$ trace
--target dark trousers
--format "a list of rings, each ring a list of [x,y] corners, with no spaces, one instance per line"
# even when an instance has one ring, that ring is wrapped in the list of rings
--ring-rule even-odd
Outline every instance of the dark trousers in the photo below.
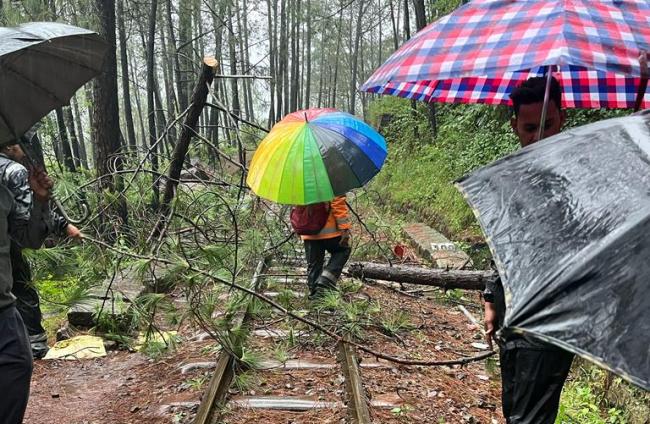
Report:
[[[22,423],[29,396],[30,383],[32,372],[32,354],[27,334],[20,315],[14,306],[10,306],[0,312],[0,422],[4,424],[18,424]]]
[[[348,246],[340,246],[341,236],[335,238],[320,240],[304,240],[306,258],[308,265],[308,285],[311,294],[327,289],[332,289],[336,287],[336,282],[340,276],[345,265],[351,253],[351,248]],[[326,251],[331,255],[327,265],[324,265]]]
[[[500,354],[502,381],[502,403],[504,416],[508,424],[553,424],[557,415],[561,391],[570,369],[574,355],[565,351],[545,345],[529,342],[523,339],[514,340],[501,345]]]
[[[37,291],[31,282],[31,270],[28,261],[24,258],[20,249],[12,245],[11,251],[12,269],[13,285],[12,292],[17,299],[16,303],[16,307],[24,322],[29,336],[45,335],[45,330],[41,325],[42,317],[39,296]]]

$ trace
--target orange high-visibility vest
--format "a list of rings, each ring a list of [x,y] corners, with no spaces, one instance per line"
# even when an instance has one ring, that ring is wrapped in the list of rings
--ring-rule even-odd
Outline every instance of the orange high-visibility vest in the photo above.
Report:
[[[300,237],[304,240],[321,240],[335,238],[341,236],[344,230],[352,228],[351,227],[350,219],[348,213],[348,209],[345,196],[338,196],[330,202],[330,209],[328,218],[326,224],[318,234],[314,235],[303,235]]]

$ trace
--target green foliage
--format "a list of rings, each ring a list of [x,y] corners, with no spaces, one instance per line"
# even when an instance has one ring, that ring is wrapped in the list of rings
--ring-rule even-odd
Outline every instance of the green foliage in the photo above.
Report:
[[[393,336],[397,334],[402,331],[415,328],[410,321],[408,314],[404,311],[399,310],[386,316],[381,319],[381,326],[388,335]]]
[[[242,353],[239,359],[240,363],[244,365],[247,368],[252,369],[256,369],[260,368],[263,359],[259,351],[253,350],[245,347],[242,349]]]
[[[290,359],[289,353],[288,350],[288,343],[286,342],[279,342],[281,343],[277,343],[274,349],[273,354],[274,358],[278,361],[284,364]]]
[[[390,97],[384,97],[372,103],[370,109],[372,122],[380,124],[382,116],[391,122],[382,131],[387,140],[389,155],[382,171],[371,184],[370,189],[378,192],[380,198],[387,206],[407,220],[424,220],[453,238],[457,238],[462,233],[480,234],[473,214],[461,195],[453,185],[453,181],[475,169],[514,150],[516,146],[506,118],[500,109],[477,105],[438,105],[438,135],[434,141],[427,117],[428,110],[425,105],[418,105],[417,110],[413,110],[409,101]]]
[[[392,409],[391,410],[390,412],[395,416],[400,417],[404,417],[410,412],[414,410],[414,408],[407,404],[405,404],[400,407],[396,407]]]
[[[78,302],[86,296],[86,289],[80,283],[79,279],[72,277],[66,277],[62,279],[54,279],[52,275],[50,278],[40,280],[36,283],[42,303],[42,308],[44,312],[56,312],[65,311],[71,305]]]
[[[144,343],[141,349],[141,352],[150,358],[156,359],[166,354],[171,350],[175,349],[179,342],[180,342],[180,338],[177,336],[169,336],[171,337],[159,338],[160,337],[152,338],[146,338]]]
[[[466,239],[474,241],[482,235],[473,213],[453,183],[457,179],[517,149],[518,144],[510,126],[510,113],[507,108],[482,105],[462,105],[436,104],[438,128],[437,137],[433,137],[429,124],[427,105],[419,103],[414,110],[410,101],[392,96],[384,96],[371,103],[369,110],[369,121],[380,129],[387,141],[389,154],[384,167],[370,185],[368,191],[375,194],[377,202],[387,207],[391,212],[405,221],[421,221],[433,226],[453,240]],[[569,110],[566,128],[599,120],[624,115],[629,111],[613,110]],[[478,264],[484,263],[488,252],[484,247],[475,252],[471,246],[467,250]]]
[[[602,388],[605,372],[593,366],[579,366],[574,369],[572,380],[567,382],[563,390],[558,416],[555,424],[624,424],[628,422],[627,415],[622,410],[608,405],[603,397]]]
[[[234,387],[238,389],[241,392],[247,391],[254,387],[258,380],[257,376],[254,371],[248,371],[236,373],[234,377],[233,383]]]
[[[205,375],[201,375],[201,376],[196,377],[186,380],[185,383],[187,386],[193,390],[197,391],[201,390],[205,383],[208,382],[209,378]]]

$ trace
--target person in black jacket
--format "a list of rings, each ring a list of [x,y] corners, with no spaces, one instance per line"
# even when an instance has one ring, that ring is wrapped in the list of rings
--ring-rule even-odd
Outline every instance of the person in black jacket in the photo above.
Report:
[[[502,402],[503,412],[508,424],[554,424],[557,413],[562,388],[570,369],[574,354],[527,336],[513,335],[505,338],[498,337],[502,380]],[[545,92],[546,78],[538,77],[526,81],[512,92],[511,97],[513,103],[514,113],[511,124],[523,148],[540,140],[539,129]],[[506,309],[505,298],[501,280],[497,279],[487,284],[484,294],[485,306],[485,324],[488,342],[492,347],[492,340],[503,325]],[[551,87],[547,113],[542,139],[560,133],[566,118],[565,112],[561,107],[561,90],[558,82],[553,77]]]
[[[42,319],[39,295],[32,282],[30,265],[23,255],[22,250],[18,243],[12,241],[10,254],[12,267],[13,287],[12,293],[16,296],[17,300],[16,306],[26,326],[29,336],[33,357],[40,360],[48,351],[47,336],[41,323]],[[19,144],[9,144],[0,148],[0,182],[12,193],[15,202],[23,208],[32,208],[33,195],[28,179],[28,171],[21,163],[24,158],[24,153]],[[46,223],[39,235],[40,242],[39,247],[48,235],[53,234],[78,238],[80,234],[78,228],[68,222],[61,216],[48,208]],[[39,199],[39,207],[48,202],[48,199]]]
[[[5,185],[0,183],[0,356],[0,418],[4,424],[18,424],[22,422],[28,400],[32,370],[32,356],[28,336],[22,319],[15,306],[15,296],[11,293],[13,285],[11,267],[10,246],[12,242],[23,248],[39,248],[42,242],[42,233],[48,224],[49,212],[47,201],[41,202],[42,198],[47,200],[51,182],[44,173],[35,171],[29,176],[30,187],[36,197],[33,202],[19,203],[14,200],[14,196]]]

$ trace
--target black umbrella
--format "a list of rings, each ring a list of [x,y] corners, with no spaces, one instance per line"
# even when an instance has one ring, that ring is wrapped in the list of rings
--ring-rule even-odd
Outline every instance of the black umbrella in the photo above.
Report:
[[[475,172],[459,181],[460,189],[476,212],[493,254],[506,292],[507,311],[503,331],[529,334],[594,361],[646,390],[650,390],[650,115],[646,114],[602,121],[567,131],[523,149]]]
[[[22,135],[39,120],[53,109],[68,104],[71,97],[78,89],[101,71],[108,46],[96,33],[82,28],[58,23],[38,22],[21,25],[17,28],[0,28],[0,145],[13,140]]]

